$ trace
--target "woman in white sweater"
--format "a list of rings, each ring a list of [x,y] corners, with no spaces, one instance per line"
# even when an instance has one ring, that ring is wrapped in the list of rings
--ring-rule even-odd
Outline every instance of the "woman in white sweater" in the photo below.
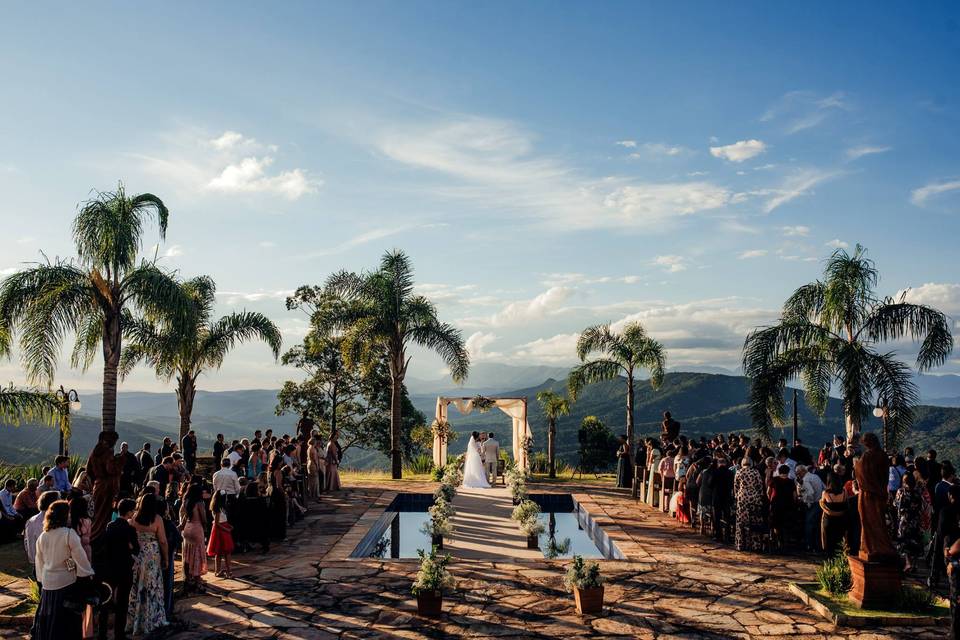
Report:
[[[80,640],[82,636],[82,613],[64,607],[64,601],[78,578],[91,577],[94,573],[79,536],[70,526],[70,507],[67,501],[60,500],[53,503],[46,512],[44,523],[44,531],[37,540],[35,561],[36,575],[42,587],[40,601],[31,631],[31,640]]]

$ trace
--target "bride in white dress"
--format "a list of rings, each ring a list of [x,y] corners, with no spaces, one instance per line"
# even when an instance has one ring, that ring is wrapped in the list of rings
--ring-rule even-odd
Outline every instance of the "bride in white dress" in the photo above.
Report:
[[[461,486],[465,488],[491,488],[481,459],[480,448],[480,443],[476,441],[475,437],[471,436],[467,447],[464,465],[463,480]]]

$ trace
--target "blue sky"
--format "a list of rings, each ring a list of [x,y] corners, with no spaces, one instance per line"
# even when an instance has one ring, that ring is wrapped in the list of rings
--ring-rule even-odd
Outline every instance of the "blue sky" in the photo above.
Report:
[[[476,361],[571,364],[576,333],[590,323],[638,319],[668,346],[671,364],[736,366],[743,337],[750,328],[771,321],[792,288],[816,278],[832,248],[863,243],[881,268],[883,294],[903,290],[960,318],[960,283],[954,259],[960,212],[960,9],[946,2],[918,6],[869,3],[651,6],[634,3],[370,3],[218,3],[9,5],[0,26],[0,247],[0,274],[47,255],[72,256],[68,227],[79,201],[124,179],[129,191],[158,193],[172,210],[167,241],[157,249],[162,263],[188,276],[205,273],[217,279],[223,311],[244,307],[269,313],[292,344],[305,332],[305,317],[284,311],[283,298],[300,284],[321,282],[333,270],[372,268],[384,250],[398,246],[412,255],[423,291],[435,300],[443,318],[462,327]],[[273,387],[292,374],[271,362],[263,346],[248,346],[231,356],[205,388]],[[417,356],[412,372],[419,377],[439,377],[443,367],[432,357]],[[98,371],[83,376],[62,368],[64,380],[88,389],[98,387]],[[125,383],[128,390],[165,388],[143,371]],[[0,378],[23,382],[15,361],[0,363]],[[942,371],[960,371],[956,360]]]

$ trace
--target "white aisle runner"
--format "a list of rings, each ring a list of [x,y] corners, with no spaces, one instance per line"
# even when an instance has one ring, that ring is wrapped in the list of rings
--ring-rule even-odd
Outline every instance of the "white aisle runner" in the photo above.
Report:
[[[452,520],[454,531],[452,537],[444,540],[444,551],[456,558],[507,561],[522,559],[543,559],[543,553],[537,549],[527,549],[526,538],[519,529],[519,524],[510,518],[513,508],[511,496],[506,488],[477,489],[459,487],[453,502],[456,512]]]

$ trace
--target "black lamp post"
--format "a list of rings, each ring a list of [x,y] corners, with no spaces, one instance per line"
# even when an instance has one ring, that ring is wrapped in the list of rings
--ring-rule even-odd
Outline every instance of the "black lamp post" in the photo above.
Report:
[[[61,385],[59,389],[55,392],[55,397],[61,402],[61,417],[59,437],[59,445],[58,449],[59,455],[68,455],[65,439],[65,432],[70,432],[70,416],[71,410],[76,411],[80,409],[81,405],[78,394],[74,389],[67,390]]]
[[[886,398],[879,398],[876,406],[873,411],[873,415],[882,419],[882,437],[884,450],[888,453],[890,453],[889,444],[890,437],[888,427],[888,419],[891,415],[891,411],[888,402]]]

